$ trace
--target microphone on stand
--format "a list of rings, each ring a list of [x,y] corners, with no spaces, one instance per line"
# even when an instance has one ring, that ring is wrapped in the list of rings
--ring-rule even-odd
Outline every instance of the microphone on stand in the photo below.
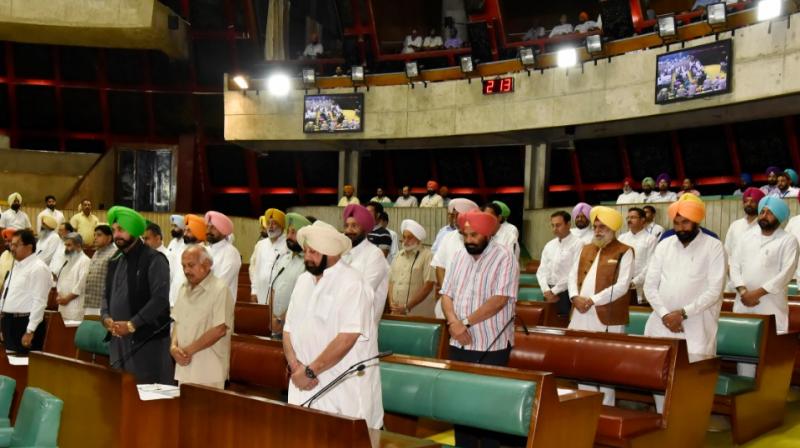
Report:
[[[392,355],[393,351],[390,350],[381,352],[374,356],[356,363],[351,366],[329,383],[299,406],[305,406],[310,408],[312,403],[319,397],[339,383],[347,375],[354,372],[361,372],[366,368],[365,363],[375,359],[383,358]]]
[[[530,334],[529,330],[523,319],[519,316],[515,316],[515,319],[518,319],[522,326],[525,334],[528,335]]]
[[[477,362],[479,364],[481,362],[491,349],[492,347],[503,334],[510,324],[511,325],[515,320],[517,316],[513,316],[503,327],[497,335],[492,341],[489,345],[487,349],[481,355]]]

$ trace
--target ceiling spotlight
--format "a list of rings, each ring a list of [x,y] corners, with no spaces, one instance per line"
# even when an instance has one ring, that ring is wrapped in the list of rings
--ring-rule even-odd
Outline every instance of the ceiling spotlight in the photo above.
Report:
[[[676,25],[675,18],[674,14],[667,14],[658,16],[657,20],[658,32],[659,35],[662,39],[666,37],[672,37],[676,35]]]
[[[708,25],[722,25],[726,23],[726,5],[724,2],[720,2],[709,5],[706,7],[707,21]]]
[[[773,19],[781,15],[782,5],[782,0],[759,0],[757,7],[757,19],[760,21],[765,21]]]
[[[533,48],[525,47],[520,49],[519,55],[520,61],[523,66],[528,67],[535,65],[535,59],[534,52]]]
[[[280,97],[288,95],[291,88],[291,83],[290,79],[286,74],[280,73],[276,73],[269,76],[267,80],[267,87],[268,91],[271,95]]]
[[[419,75],[418,65],[416,61],[412,61],[410,62],[406,62],[405,69],[406,74],[407,78],[412,79],[418,77]]]
[[[364,83],[364,67],[359,65],[355,65],[351,67],[351,79],[353,83],[360,82]]]
[[[310,68],[306,68],[302,70],[302,78],[304,86],[308,87],[310,86],[314,86],[315,84],[315,73],[314,69]]]
[[[586,49],[589,54],[593,54],[602,52],[602,40],[600,34],[596,34],[587,36],[586,41]]]
[[[247,90],[249,86],[249,85],[248,81],[246,77],[242,75],[235,75],[232,80],[241,90]]]
[[[568,68],[577,65],[577,52],[575,48],[567,48],[557,51],[557,66],[561,68]]]
[[[474,71],[473,61],[471,56],[462,56],[460,59],[460,65],[462,73],[470,73]]]

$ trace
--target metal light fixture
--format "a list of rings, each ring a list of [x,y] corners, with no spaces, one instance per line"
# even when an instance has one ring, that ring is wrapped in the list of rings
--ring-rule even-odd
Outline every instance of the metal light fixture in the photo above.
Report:
[[[519,56],[521,64],[526,67],[532,67],[535,63],[535,57],[533,48],[525,47],[520,49]]]
[[[658,16],[657,21],[658,29],[658,33],[661,38],[672,37],[676,36],[677,32],[676,27],[676,23],[674,14],[667,14]]]
[[[471,56],[467,55],[468,56],[462,56],[460,59],[460,65],[462,73],[470,73],[474,71],[474,69],[473,60]]]
[[[314,69],[310,68],[304,68],[302,71],[302,79],[304,86],[309,87],[314,86],[316,83],[315,73]]]
[[[418,65],[416,61],[409,61],[411,62],[406,62],[405,66],[405,70],[407,78],[412,79],[418,77],[419,75]]]
[[[602,40],[600,34],[596,34],[587,36],[586,41],[586,49],[589,54],[593,54],[602,52]]]
[[[757,17],[758,21],[765,21],[773,19],[781,15],[782,9],[782,0],[759,0],[757,7]]]
[[[725,25],[727,17],[726,5],[723,1],[718,3],[711,4],[706,7],[707,23],[712,26],[717,25]]]
[[[577,63],[577,52],[575,48],[566,48],[558,51],[556,55],[557,57],[557,66],[560,68],[567,68],[575,66]]]
[[[364,81],[364,67],[359,65],[355,65],[351,67],[351,79],[353,83],[363,83]]]
[[[243,75],[237,75],[232,78],[234,84],[235,84],[242,90],[246,90],[249,88],[249,84],[247,78]]]

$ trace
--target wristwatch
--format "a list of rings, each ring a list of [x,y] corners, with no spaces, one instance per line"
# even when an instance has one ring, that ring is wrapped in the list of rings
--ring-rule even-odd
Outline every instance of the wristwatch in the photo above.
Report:
[[[470,328],[471,327],[471,323],[470,325],[468,318],[465,318],[461,320],[461,322],[466,328]]]
[[[306,366],[305,370],[305,374],[307,378],[314,379],[317,377],[315,373],[310,367]]]
[[[686,309],[681,309],[681,315],[684,320],[689,318],[688,317],[688,316],[685,310]]]
[[[132,321],[127,321],[127,328],[130,333],[134,333],[136,330],[135,326],[130,322]]]

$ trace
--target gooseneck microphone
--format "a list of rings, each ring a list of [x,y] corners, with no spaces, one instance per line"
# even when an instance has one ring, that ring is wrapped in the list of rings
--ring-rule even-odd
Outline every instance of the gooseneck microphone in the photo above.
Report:
[[[300,405],[301,407],[305,406],[310,408],[312,403],[319,397],[342,381],[350,373],[363,371],[366,367],[366,363],[372,360],[386,357],[392,355],[394,351],[387,351],[381,352],[374,356],[358,362],[354,364],[347,369],[310,398]]]

